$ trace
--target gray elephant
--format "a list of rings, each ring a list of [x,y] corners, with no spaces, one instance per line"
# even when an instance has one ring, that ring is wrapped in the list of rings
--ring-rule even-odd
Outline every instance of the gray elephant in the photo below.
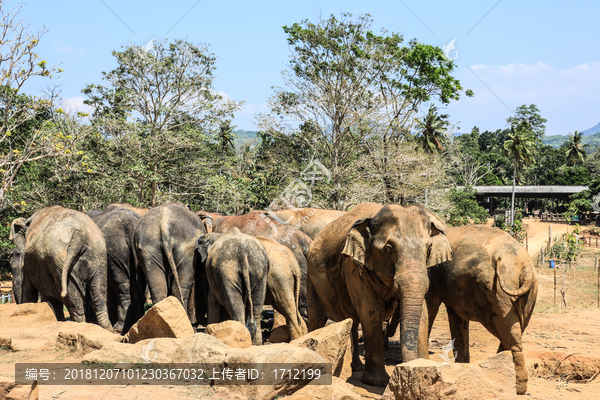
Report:
[[[267,279],[270,264],[268,256],[264,246],[260,241],[252,236],[241,233],[236,227],[224,234],[217,234],[213,233],[201,236],[197,240],[197,248],[208,284],[208,324],[216,323],[229,319],[239,321],[247,327],[250,333],[253,345],[262,345],[262,333],[260,327],[260,319],[267,290]]]
[[[195,248],[196,238],[207,232],[200,218],[180,203],[169,203],[150,209],[138,222],[135,229],[134,240],[139,266],[139,270],[143,271],[154,305],[170,295],[175,296],[183,305],[192,323],[196,322],[196,314],[194,301],[195,269]]]
[[[429,269],[430,288],[426,298],[429,312],[429,330],[430,330],[442,302],[446,305],[452,338],[455,339],[456,361],[466,363],[470,362],[469,345],[469,321],[478,321],[501,342],[498,351],[511,350],[515,364],[518,394],[526,394],[528,376],[523,354],[522,335],[532,315],[536,300],[538,287],[536,273],[531,258],[523,246],[504,231],[492,227],[468,225],[449,229],[448,235],[453,254],[452,260]]]
[[[143,274],[139,274],[137,270],[137,258],[135,253],[134,238],[135,228],[140,218],[138,214],[128,209],[120,208],[113,208],[97,215],[93,219],[101,231],[105,241],[107,254],[108,276],[107,301],[109,317],[115,331],[125,334],[134,323],[144,315],[144,298],[142,290],[145,285]]]
[[[352,318],[353,370],[361,370],[362,366],[358,352],[358,323],[363,329],[365,364],[361,382],[375,386],[385,386],[390,378],[385,369],[382,322],[391,315],[398,303],[401,311],[401,353],[403,363],[420,357],[428,358],[426,335],[426,318],[425,295],[428,289],[427,268],[451,258],[450,246],[446,237],[447,226],[440,219],[424,207],[417,205],[405,207],[397,205],[383,206],[371,203],[364,203],[356,206],[350,211],[327,225],[319,234],[311,246],[308,258],[308,298],[309,332],[321,327],[330,319],[336,321]]]
[[[86,214],[59,206],[51,206],[39,210],[28,219],[20,218],[15,219],[12,224],[10,237],[14,242],[19,252],[23,253],[22,262],[13,267],[13,273],[22,284],[18,289],[21,303],[38,302],[38,295],[50,305],[59,321],[64,321],[63,303],[67,308],[71,320],[78,322],[96,322],[105,329],[112,330],[108,316],[106,303],[107,269],[105,243],[101,232],[94,222]]]

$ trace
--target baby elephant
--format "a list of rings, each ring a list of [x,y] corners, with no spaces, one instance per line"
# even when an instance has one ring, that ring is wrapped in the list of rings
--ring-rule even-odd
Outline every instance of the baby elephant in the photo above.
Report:
[[[250,333],[253,345],[262,345],[262,335],[260,327],[260,319],[266,294],[267,278],[269,271],[269,260],[265,248],[260,241],[250,235],[242,234],[236,227],[223,234],[208,234],[200,236],[197,240],[196,248],[200,256],[200,261],[205,271],[197,271],[201,275],[206,275],[209,289],[208,298],[208,324],[217,323],[227,319],[232,319],[245,324]]]
[[[455,339],[456,361],[466,363],[470,362],[469,345],[469,321],[479,321],[491,333],[501,341],[498,351],[511,350],[516,370],[516,386],[518,394],[526,394],[528,376],[523,354],[522,335],[531,318],[536,300],[538,287],[536,273],[531,259],[524,247],[505,232],[493,227],[468,225],[449,229],[448,236],[452,251],[452,260],[433,267],[429,269],[430,288],[426,298],[429,314],[429,332],[433,324],[441,302],[446,305],[452,338]]]

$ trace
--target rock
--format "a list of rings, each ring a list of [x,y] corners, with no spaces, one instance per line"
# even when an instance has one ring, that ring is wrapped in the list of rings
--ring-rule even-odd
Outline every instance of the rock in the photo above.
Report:
[[[19,305],[11,303],[2,306],[0,313],[0,326],[2,326],[2,331],[9,331],[20,330],[26,328],[35,328],[52,324],[58,321],[48,303],[44,302],[42,303],[24,303]]]
[[[510,351],[505,351],[477,364],[443,363],[430,360],[420,359],[397,365],[383,394],[381,400],[425,400],[434,399],[461,400],[465,399],[510,400],[516,400],[516,378],[512,355]]]
[[[175,351],[180,345],[183,339],[163,338],[157,338],[155,339],[147,339],[133,344],[117,342],[110,342],[105,344],[101,349],[90,352],[83,357],[83,361],[93,363],[111,363],[115,362],[136,363],[150,362],[157,363],[171,363]]]
[[[210,335],[202,333],[198,333],[183,340],[173,354],[172,363],[222,363],[227,355],[239,349],[235,349],[228,346],[218,339]]]
[[[287,325],[281,325],[272,329],[268,337],[267,342],[272,343],[290,343],[290,338],[289,331]]]
[[[247,365],[251,365],[259,371],[259,374],[272,374],[273,364],[285,364],[285,367],[290,368],[292,364],[299,365],[324,364],[326,360],[311,350],[286,344],[274,344],[269,346],[255,346],[245,349],[232,349],[233,351],[227,354],[224,360],[225,364],[233,366],[242,364]],[[232,385],[226,387],[231,391],[253,399],[262,399],[271,400],[279,396],[283,396],[291,394],[306,386],[306,382],[298,381],[291,381],[284,384],[271,385],[262,383],[259,385]],[[221,385],[223,381],[215,381],[215,386]]]
[[[280,326],[284,326],[288,323],[287,322],[285,318],[282,314],[275,310],[273,310],[273,324],[272,329],[275,329]]]
[[[244,325],[237,321],[228,320],[217,324],[211,324],[207,326],[204,333],[220,339],[222,342],[231,347],[243,349],[252,346],[251,336],[248,330]]]
[[[352,369],[351,367],[352,357],[351,332],[352,322],[351,318],[340,322],[331,324],[311,332],[297,339],[293,340],[290,344],[312,350],[323,357],[327,362],[332,364],[332,373],[334,377],[338,377],[345,381],[352,375]]]
[[[297,400],[310,400],[317,399],[340,400],[360,400],[363,398],[351,389],[352,387],[341,379],[333,376],[331,385],[308,385],[300,389],[290,396],[287,396],[282,399]]]
[[[5,400],[39,400],[39,390],[38,386],[37,381],[35,381],[31,386],[27,385],[17,385],[13,382],[0,382],[0,399]]]
[[[165,299],[152,306],[144,316],[134,324],[125,337],[129,343],[135,343],[146,339],[159,338],[186,338],[192,336],[195,332],[181,303],[174,296],[170,296]]]
[[[61,328],[57,335],[56,342],[56,347],[80,354],[84,355],[93,351],[101,349],[105,344],[113,342],[123,342],[123,337],[118,334],[112,333],[95,324],[87,323],[66,322],[61,324]]]

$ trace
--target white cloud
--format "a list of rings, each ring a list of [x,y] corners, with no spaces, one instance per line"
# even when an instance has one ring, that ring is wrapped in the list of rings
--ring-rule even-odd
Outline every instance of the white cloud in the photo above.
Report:
[[[63,100],[63,108],[66,112],[71,113],[82,112],[90,114],[93,110],[93,107],[86,105],[83,103],[85,99],[80,96],[76,96],[78,97],[74,97],[68,98]]]
[[[461,120],[461,132],[466,132],[473,126],[491,130],[506,127],[505,119],[510,116],[509,108],[513,110],[522,104],[537,104],[543,117],[547,119],[547,135],[566,134],[575,130],[583,130],[593,126],[600,121],[600,114],[597,107],[600,101],[600,61],[587,63],[564,69],[558,69],[547,63],[539,62],[535,64],[514,64],[493,66],[489,65],[473,65],[461,70],[457,74],[463,87],[471,89],[475,92],[475,97],[471,98],[462,97],[460,101],[450,105],[446,112],[450,114],[455,121]]]
[[[75,49],[69,45],[63,44],[58,44],[52,48],[54,50],[62,54],[76,54],[85,55],[84,51]]]

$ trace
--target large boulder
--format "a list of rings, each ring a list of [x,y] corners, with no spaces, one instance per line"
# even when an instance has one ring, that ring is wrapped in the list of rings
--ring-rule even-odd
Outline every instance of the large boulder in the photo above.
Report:
[[[302,347],[312,350],[323,357],[327,362],[332,364],[332,373],[334,377],[338,377],[346,381],[352,374],[352,370],[351,366],[352,358],[351,331],[352,323],[352,319],[346,319],[346,320],[328,325],[322,328],[318,329],[290,342],[291,345]]]
[[[488,359],[476,364],[444,363],[423,359],[414,360],[410,362],[397,365],[393,372],[381,400],[434,400],[443,399],[447,400],[472,399],[500,400],[516,400],[516,377],[512,354],[508,351],[504,351]]]
[[[178,347],[173,353],[172,363],[222,363],[227,355],[240,349],[232,348],[226,345],[220,340],[210,335],[202,333],[198,333],[182,340]]]
[[[353,391],[351,386],[339,378],[333,377],[331,385],[307,385],[300,389],[290,396],[287,396],[282,399],[293,400],[311,400],[315,399],[340,400],[361,400],[362,398],[360,395]]]
[[[163,338],[158,338],[154,339],[147,339],[134,344],[115,342],[106,343],[101,349],[90,352],[83,357],[83,361],[93,363],[111,363],[115,362],[136,363],[150,362],[157,363],[171,363],[175,351],[180,345],[183,339]]]
[[[13,303],[5,304],[0,307],[0,326],[2,331],[12,331],[30,328],[35,328],[52,324],[58,321],[57,320],[54,313],[46,301],[41,303],[25,303],[17,305]]]
[[[272,329],[267,339],[267,343],[289,343],[290,341],[289,329],[288,329],[287,325],[280,325]]]
[[[123,338],[118,334],[112,333],[102,328],[98,325],[87,323],[66,322],[61,324],[56,340],[56,347],[71,351],[83,355],[102,348],[105,344],[113,342],[122,342]]]
[[[174,296],[170,296],[159,302],[149,309],[147,313],[142,318],[136,322],[125,336],[126,340],[130,343],[136,343],[145,339],[160,338],[186,338],[192,336],[195,332],[181,303]]]
[[[243,349],[252,346],[251,336],[247,328],[241,322],[230,320],[215,324],[211,324],[207,326],[204,333],[220,339],[222,342],[231,347]]]

